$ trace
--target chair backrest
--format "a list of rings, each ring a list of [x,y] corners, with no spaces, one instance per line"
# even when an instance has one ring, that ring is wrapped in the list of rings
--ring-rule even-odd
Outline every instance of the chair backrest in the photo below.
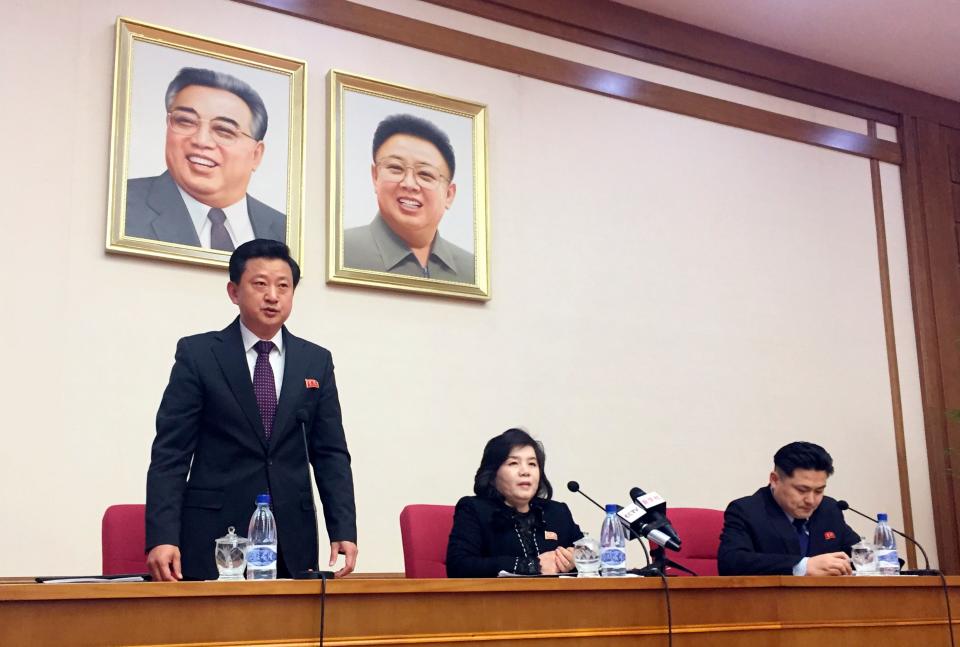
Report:
[[[108,507],[102,519],[102,571],[105,575],[147,572],[145,549],[145,504],[121,504]]]
[[[667,515],[681,539],[681,550],[677,552],[667,551],[667,557],[673,561],[686,567],[701,576],[718,576],[717,557],[723,523],[723,511],[703,508],[668,508]],[[673,575],[683,576],[688,574],[678,569],[671,569],[667,572]]]
[[[449,537],[453,524],[454,506],[418,504],[405,506],[400,515],[400,525],[405,567],[406,578],[446,578],[446,554]]]

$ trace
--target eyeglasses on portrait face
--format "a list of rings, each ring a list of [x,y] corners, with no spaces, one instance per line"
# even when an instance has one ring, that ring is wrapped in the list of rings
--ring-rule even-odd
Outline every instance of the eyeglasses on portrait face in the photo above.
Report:
[[[412,172],[413,179],[421,188],[429,190],[436,189],[444,182],[449,183],[449,179],[442,174],[439,169],[431,165],[422,163],[407,165],[393,158],[379,160],[376,165],[383,180],[394,183],[403,181],[408,171]]]
[[[256,141],[253,136],[241,130],[238,125],[231,120],[220,117],[209,119],[203,119],[193,112],[181,109],[175,109],[167,113],[168,126],[174,133],[185,136],[192,136],[197,133],[203,123],[207,123],[212,138],[217,144],[228,147],[234,145],[243,137]]]

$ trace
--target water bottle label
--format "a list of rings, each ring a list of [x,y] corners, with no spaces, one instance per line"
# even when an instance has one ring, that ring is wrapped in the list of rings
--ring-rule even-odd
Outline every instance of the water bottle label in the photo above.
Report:
[[[624,564],[626,560],[626,554],[624,550],[619,548],[603,548],[601,551],[601,561],[604,566],[611,566],[618,567]]]
[[[273,565],[277,560],[277,552],[269,546],[257,546],[248,550],[247,557],[248,564],[254,567],[265,567]]]
[[[897,574],[900,568],[897,551],[888,549],[880,549],[876,551],[877,559],[877,571],[881,574]]]

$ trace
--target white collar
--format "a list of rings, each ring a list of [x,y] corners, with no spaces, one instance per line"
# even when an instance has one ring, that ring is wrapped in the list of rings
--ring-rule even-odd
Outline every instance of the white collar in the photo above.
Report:
[[[245,352],[249,352],[260,339],[244,325],[241,320],[239,325]],[[283,341],[283,331],[282,327],[271,340],[266,340],[273,342],[280,355],[282,355],[284,350]]]

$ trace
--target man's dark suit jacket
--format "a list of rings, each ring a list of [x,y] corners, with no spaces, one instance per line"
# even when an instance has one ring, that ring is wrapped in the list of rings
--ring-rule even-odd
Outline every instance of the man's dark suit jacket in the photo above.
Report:
[[[513,572],[518,558],[523,558],[523,551],[512,518],[513,510],[501,501],[473,496],[460,498],[455,509],[454,520],[448,545],[446,564],[448,577],[496,577],[500,571]],[[541,498],[534,498],[530,504],[531,510],[538,518],[535,534],[540,553],[552,551],[559,546],[569,547],[583,535],[566,504]],[[545,532],[556,533],[556,539],[546,539]]]
[[[196,229],[176,184],[166,170],[161,176],[132,179],[127,182],[127,190],[124,235],[172,243],[195,246],[201,245]],[[284,214],[247,195],[247,209],[255,237],[286,242],[286,218]]]
[[[174,366],[156,418],[156,432],[147,479],[146,516],[146,549],[165,543],[180,546],[184,577],[215,580],[214,541],[232,526],[245,537],[257,494],[270,492],[277,524],[280,556],[291,574],[318,566],[318,538],[311,487],[298,415],[306,415],[311,462],[323,507],[323,513],[330,541],[356,541],[355,503],[350,458],[345,440],[331,354],[327,350],[283,330],[285,365],[272,434],[268,443],[265,437],[237,319],[224,330],[187,337],[179,340]]]
[[[801,560],[799,541],[796,530],[772,495],[769,486],[764,486],[752,495],[734,501],[726,508],[718,556],[718,570],[720,575],[791,575],[794,566]],[[860,541],[860,537],[844,521],[842,513],[834,499],[825,496],[808,521],[809,543],[808,556],[841,551],[850,554],[851,547]]]

